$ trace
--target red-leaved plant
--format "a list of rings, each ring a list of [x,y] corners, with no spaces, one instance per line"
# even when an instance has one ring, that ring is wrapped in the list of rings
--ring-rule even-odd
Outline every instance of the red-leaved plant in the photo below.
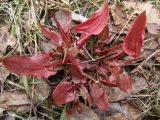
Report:
[[[108,20],[109,16],[108,1],[106,0],[101,8],[94,13],[91,18],[86,21],[71,28],[71,12],[64,10],[60,10],[61,14],[64,14],[65,18],[65,22],[58,19],[58,16],[56,12],[51,15],[53,21],[56,25],[58,32],[56,32],[50,27],[46,27],[38,23],[42,33],[50,40],[51,40],[56,47],[56,52],[51,52],[53,51],[32,56],[22,56],[18,55],[6,57],[3,59],[3,63],[8,70],[12,72],[16,73],[20,75],[29,75],[33,76],[38,77],[48,78],[49,76],[57,74],[57,67],[64,65],[70,65],[69,69],[71,77],[71,80],[63,81],[57,85],[52,94],[54,100],[56,104],[61,105],[70,102],[80,102],[79,97],[83,98],[87,102],[89,106],[96,105],[100,110],[105,111],[108,106],[108,98],[105,91],[105,86],[115,87],[119,87],[122,91],[127,92],[131,91],[132,85],[132,81],[129,75],[124,70],[121,66],[121,64],[125,64],[127,62],[131,62],[135,60],[140,58],[140,50],[142,46],[142,41],[144,37],[145,32],[146,16],[146,11],[137,16],[122,43],[110,47],[106,47],[109,37]],[[94,42],[92,47],[93,49],[91,55],[87,54],[93,57],[91,61],[89,57],[84,54],[87,52],[86,45],[90,39],[98,35],[98,40]],[[129,60],[124,60],[120,58],[127,55],[131,56],[134,58]],[[72,29],[72,35],[70,34]]]

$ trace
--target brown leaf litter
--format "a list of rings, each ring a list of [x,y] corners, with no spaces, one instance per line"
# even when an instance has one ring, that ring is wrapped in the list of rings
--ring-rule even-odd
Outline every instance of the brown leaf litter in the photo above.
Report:
[[[28,87],[31,89],[29,89],[29,93],[34,95],[33,98],[29,95],[25,92],[27,91],[21,90],[17,90],[12,92],[10,91],[3,91],[3,93],[1,93],[0,98],[0,108],[1,108],[14,111],[19,112],[25,112],[29,111],[31,106],[31,102],[34,102],[34,104],[38,104],[38,103],[43,101],[47,99],[49,94],[50,94],[50,88],[46,81],[42,79],[38,80],[36,84],[34,82],[34,88],[33,85]]]

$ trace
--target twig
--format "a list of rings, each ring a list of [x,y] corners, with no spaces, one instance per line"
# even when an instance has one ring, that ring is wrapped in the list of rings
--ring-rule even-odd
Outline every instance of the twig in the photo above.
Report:
[[[95,83],[99,85],[104,88],[107,88],[97,80],[89,75],[85,73],[82,73],[84,76],[91,80]]]
[[[105,55],[97,58],[93,58],[94,60],[91,59],[91,60],[82,61],[81,63],[82,63],[95,62],[97,60],[102,59],[109,56],[110,55]]]
[[[88,51],[85,46],[84,48],[83,46],[84,51],[85,51],[92,61],[96,61],[95,60],[92,56]]]
[[[113,44],[116,43],[120,36],[123,32],[126,27],[133,16],[134,14],[133,12],[130,17],[127,21],[126,23],[120,32],[119,35],[118,35],[113,43]]]
[[[147,64],[145,63],[158,53],[160,52],[160,49],[157,50],[151,54],[138,66],[133,70],[132,69],[131,73],[134,73],[139,69],[145,64]]]

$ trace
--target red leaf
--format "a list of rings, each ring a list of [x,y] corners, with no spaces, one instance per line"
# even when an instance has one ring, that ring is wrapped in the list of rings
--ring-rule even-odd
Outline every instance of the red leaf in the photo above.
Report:
[[[101,111],[106,111],[106,109],[107,109],[109,105],[108,100],[108,98],[106,94],[103,90],[102,88],[98,87],[98,85],[94,84],[91,86],[91,90],[90,93],[92,98],[94,102],[98,107]]]
[[[61,105],[65,103],[70,102],[74,100],[76,96],[75,93],[75,88],[76,90],[75,86],[74,86],[69,82],[62,82],[57,86],[56,86],[55,90],[54,90],[52,95],[54,100],[56,104]]]
[[[108,0],[105,0],[105,2],[103,6],[97,11],[93,14],[91,18],[84,22],[78,25],[73,28],[77,33],[82,33],[87,35],[91,35],[92,34],[97,35],[106,27],[108,18]]]
[[[79,70],[79,68],[78,70],[75,66],[71,65],[70,70],[71,70],[72,80],[75,84],[84,83],[86,83],[87,78],[84,76],[82,74]]]
[[[18,55],[7,57],[3,59],[3,63],[8,70],[12,72],[16,73],[20,75],[30,75],[38,77],[43,77],[47,78],[52,75],[56,74],[56,71],[53,70],[47,67],[48,66],[50,61],[53,58],[49,57],[51,56],[51,53],[42,53],[42,54],[31,56],[32,57],[26,56],[22,56]]]
[[[70,53],[68,53],[68,56],[67,56],[70,61],[75,68],[81,73],[83,73],[83,68],[85,68],[85,66],[84,65],[86,64],[81,64],[80,61],[80,60]]]
[[[81,49],[84,44],[88,41],[91,35],[81,35],[81,36],[77,42],[78,49]]]
[[[103,79],[105,80],[100,80],[100,84],[101,83],[104,85],[112,87],[117,87],[117,83],[115,82],[111,82],[107,79]]]
[[[120,67],[116,65],[114,68],[114,72],[113,70],[112,74],[109,79],[109,83],[114,85],[115,83],[117,86],[118,87],[123,91],[126,92],[129,92],[131,90],[132,86],[132,80],[128,74],[124,71],[122,72],[121,68]]]
[[[60,35],[49,28],[42,26],[39,22],[39,26],[40,28],[42,33],[49,39],[57,46],[61,46],[62,44],[62,39]]]
[[[144,38],[145,32],[146,16],[146,11],[145,11],[138,16],[137,17],[134,21],[131,27],[124,40],[123,45],[123,49],[125,52],[125,53],[134,57],[139,57],[140,53],[140,50],[142,46],[142,42]]]
[[[87,89],[84,85],[81,85],[81,87],[79,89],[82,95],[82,96],[84,99],[85,101],[87,98],[89,106],[91,107],[91,101],[92,103],[91,97]]]
[[[56,16],[55,13],[52,13],[52,15],[55,21],[60,33],[63,40],[65,44],[68,48],[71,47],[71,42],[70,35],[64,31],[64,29],[61,25]]]
[[[96,69],[99,76],[103,79],[108,79],[108,75],[109,71],[107,67],[108,66],[106,66],[103,64],[99,66],[98,69]]]
[[[108,25],[102,30],[104,31],[100,31],[102,32],[98,35],[98,42],[95,44],[95,48],[100,48],[104,47],[107,42],[109,39],[108,40],[109,36],[109,29]]]

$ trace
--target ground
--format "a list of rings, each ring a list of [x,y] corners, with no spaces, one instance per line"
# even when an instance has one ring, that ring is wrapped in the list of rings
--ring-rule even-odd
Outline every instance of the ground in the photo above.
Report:
[[[93,106],[92,109],[86,107],[85,112],[79,113],[75,113],[72,115],[67,116],[65,113],[66,105],[60,106],[56,105],[52,97],[52,92],[60,81],[69,79],[66,72],[61,71],[57,74],[46,79],[38,78],[27,76],[20,76],[10,72],[1,63],[0,70],[0,85],[1,89],[0,100],[0,119],[9,120],[26,120],[24,119],[33,120],[60,120],[81,120],[79,119],[88,120],[135,120],[139,119],[148,120],[158,120],[160,117],[160,105],[159,101],[160,93],[160,52],[160,0],[143,0],[138,1],[134,0],[109,0],[109,14],[110,14],[108,26],[111,33],[110,36],[110,43],[119,43],[123,39],[135,17],[143,11],[146,10],[147,19],[146,28],[146,32],[141,51],[143,58],[132,63],[128,63],[123,66],[125,70],[129,73],[133,80],[133,86],[130,94],[128,94],[121,91],[117,88],[107,89],[107,94],[109,98],[110,105],[107,111],[101,112],[98,108]],[[72,16],[73,24],[84,21],[91,16],[93,12],[100,8],[104,0],[46,0],[0,0],[0,52],[1,58],[13,55],[33,55],[42,52],[55,49],[55,47],[41,32],[39,28],[39,23],[44,24],[47,26],[54,25],[54,24],[50,18],[51,11],[56,11],[62,8],[72,12]],[[90,40],[87,44],[87,50],[92,54],[93,46],[93,40]]]

